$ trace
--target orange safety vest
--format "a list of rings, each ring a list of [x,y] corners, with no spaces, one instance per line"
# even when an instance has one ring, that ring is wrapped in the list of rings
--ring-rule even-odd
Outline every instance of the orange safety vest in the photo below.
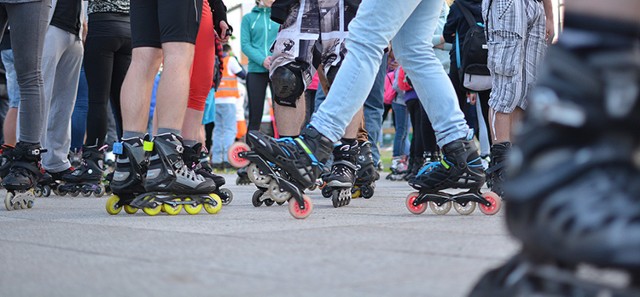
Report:
[[[238,89],[238,82],[235,75],[229,75],[228,69],[228,65],[229,59],[234,57],[228,56],[223,58],[222,63],[223,71],[221,81],[219,87],[216,91],[215,96],[217,98],[229,97],[233,97],[237,98],[241,96]]]

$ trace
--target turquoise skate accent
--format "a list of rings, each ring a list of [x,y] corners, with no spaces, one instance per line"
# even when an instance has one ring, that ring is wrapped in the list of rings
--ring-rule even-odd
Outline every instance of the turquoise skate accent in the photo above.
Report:
[[[116,155],[122,155],[123,153],[123,143],[121,142],[115,142],[113,145],[112,152]]]

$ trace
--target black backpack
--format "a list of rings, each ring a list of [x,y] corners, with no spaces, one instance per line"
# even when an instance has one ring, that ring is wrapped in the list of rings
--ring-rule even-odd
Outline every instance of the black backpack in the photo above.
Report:
[[[491,89],[491,77],[490,72],[487,66],[488,52],[487,41],[485,33],[485,26],[482,22],[477,22],[471,11],[461,2],[457,4],[463,14],[470,28],[466,33],[462,45],[459,41],[458,33],[456,31],[456,57],[459,71],[458,71],[460,81],[465,88],[471,91],[485,91]]]

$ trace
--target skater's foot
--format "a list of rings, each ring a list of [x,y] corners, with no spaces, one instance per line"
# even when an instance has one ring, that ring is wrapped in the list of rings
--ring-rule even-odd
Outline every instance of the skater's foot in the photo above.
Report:
[[[41,176],[41,172],[39,167],[40,155],[44,150],[41,149],[39,144],[34,144],[22,142],[19,142],[13,150],[8,155],[11,161],[11,166],[7,175],[2,179],[2,185],[8,190],[26,190],[34,187]]]

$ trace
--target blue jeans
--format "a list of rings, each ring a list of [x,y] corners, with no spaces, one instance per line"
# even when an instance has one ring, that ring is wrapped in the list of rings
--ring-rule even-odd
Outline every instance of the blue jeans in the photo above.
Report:
[[[470,132],[459,106],[453,86],[433,50],[432,37],[442,6],[442,0],[404,0],[401,5],[390,5],[386,0],[368,0],[360,5],[357,17],[350,23],[346,46],[349,50],[336,77],[326,100],[328,104],[323,104],[310,122],[319,132],[333,141],[337,141],[344,133],[346,127],[358,109],[364,102],[374,83],[374,79],[378,72],[384,51],[391,39],[396,58],[411,78],[421,101],[429,117],[432,121],[438,144],[441,147],[455,140],[467,137]]]
[[[364,109],[365,127],[368,133],[368,138],[372,145],[371,149],[374,162],[377,166],[380,160],[379,145],[381,141],[382,129],[382,116],[384,112],[384,88],[387,66],[387,60],[388,54],[384,54],[372,88],[364,103]]]
[[[235,104],[216,104],[215,109],[215,126],[213,136],[213,143],[211,159],[211,163],[218,164],[224,162],[228,162],[227,149],[234,143],[237,131],[236,112],[236,108]]]
[[[9,108],[18,108],[20,101],[20,89],[17,80],[17,76],[14,65],[14,59],[13,52],[10,48],[6,50],[2,50],[1,55],[2,61],[4,65],[6,72],[6,84],[9,100]]]
[[[71,132],[71,144],[70,151],[79,151],[82,147],[86,130],[86,126],[88,110],[88,86],[85,74],[84,67],[81,68],[78,91],[74,108],[72,115]]]
[[[393,157],[402,156],[404,155],[407,156],[409,155],[410,142],[408,137],[409,123],[409,118],[406,105],[400,104],[393,101],[392,106],[393,113],[395,120],[395,133],[393,147]]]

